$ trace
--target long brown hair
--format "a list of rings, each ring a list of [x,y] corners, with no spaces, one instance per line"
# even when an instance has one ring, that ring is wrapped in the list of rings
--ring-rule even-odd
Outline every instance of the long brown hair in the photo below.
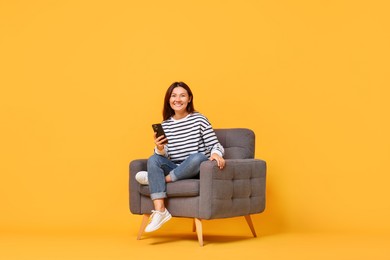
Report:
[[[167,120],[175,114],[174,110],[171,108],[170,103],[170,98],[175,87],[180,87],[184,88],[187,92],[189,96],[190,102],[188,103],[186,108],[187,112],[191,113],[195,112],[193,95],[191,90],[188,85],[183,82],[175,82],[170,85],[171,86],[167,89],[164,100],[163,113],[163,121]]]

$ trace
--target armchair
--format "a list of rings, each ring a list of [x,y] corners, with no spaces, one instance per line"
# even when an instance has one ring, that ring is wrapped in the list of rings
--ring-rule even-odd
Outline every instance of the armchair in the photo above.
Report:
[[[252,130],[240,128],[232,129],[214,129],[218,139],[225,149],[225,157],[226,164],[223,170],[219,169],[215,161],[208,161],[201,163],[199,179],[187,179],[167,184],[167,193],[166,206],[173,217],[185,217],[194,219],[193,229],[196,230],[199,243],[203,247],[202,220],[206,220],[244,216],[254,237],[257,236],[250,215],[263,212],[265,207],[266,161],[254,159],[255,143],[255,135]],[[150,213],[153,208],[148,186],[141,185],[135,180],[135,176],[138,171],[147,170],[147,159],[138,159],[130,162],[129,170],[129,201],[131,213],[143,215],[143,218],[137,239],[141,238],[148,221]]]

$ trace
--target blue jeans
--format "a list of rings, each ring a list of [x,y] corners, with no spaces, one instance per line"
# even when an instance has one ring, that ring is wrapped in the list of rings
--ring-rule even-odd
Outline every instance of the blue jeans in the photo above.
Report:
[[[199,173],[200,169],[200,165],[203,161],[207,161],[209,159],[202,153],[196,153],[191,155],[179,165],[174,163],[170,160],[162,155],[154,154],[148,159],[147,166],[149,187],[152,200],[159,199],[167,197],[166,192],[166,187],[165,176],[170,175],[172,182],[179,180],[193,178]]]

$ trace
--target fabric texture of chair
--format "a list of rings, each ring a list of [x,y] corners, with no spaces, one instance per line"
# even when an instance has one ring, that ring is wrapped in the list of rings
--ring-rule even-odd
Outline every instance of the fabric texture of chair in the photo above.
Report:
[[[199,179],[188,179],[175,182],[167,183],[167,198],[164,203],[173,217],[180,217],[193,218],[199,242],[203,247],[202,220],[226,218],[244,216],[255,238],[256,234],[250,215],[263,212],[265,208],[266,162],[258,159],[254,159],[255,151],[255,135],[252,130],[243,128],[232,128],[230,129],[215,129],[217,138],[225,149],[225,168],[220,170],[215,161],[206,161],[201,164]],[[137,239],[140,239],[143,233],[153,206],[148,186],[140,185],[135,179],[136,172],[147,170],[147,159],[138,159],[130,162],[129,177],[130,211],[134,214],[144,215]]]

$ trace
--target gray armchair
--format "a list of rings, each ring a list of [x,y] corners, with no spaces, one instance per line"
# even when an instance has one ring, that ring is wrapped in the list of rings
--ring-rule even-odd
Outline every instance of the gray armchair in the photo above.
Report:
[[[255,238],[256,234],[250,215],[263,212],[265,207],[266,161],[254,159],[255,143],[255,137],[254,132],[248,129],[237,128],[235,129],[215,129],[218,139],[225,149],[225,156],[226,164],[223,170],[219,169],[215,161],[208,161],[201,163],[199,179],[187,179],[167,184],[167,193],[166,206],[173,217],[185,217],[194,219],[193,231],[197,232],[199,244],[203,247],[202,220],[206,220],[244,216]],[[129,187],[130,201],[130,213],[144,215],[137,239],[141,238],[148,221],[153,205],[151,200],[148,186],[140,185],[135,179],[135,175],[138,171],[147,170],[147,159],[140,159],[131,161],[130,166]]]

